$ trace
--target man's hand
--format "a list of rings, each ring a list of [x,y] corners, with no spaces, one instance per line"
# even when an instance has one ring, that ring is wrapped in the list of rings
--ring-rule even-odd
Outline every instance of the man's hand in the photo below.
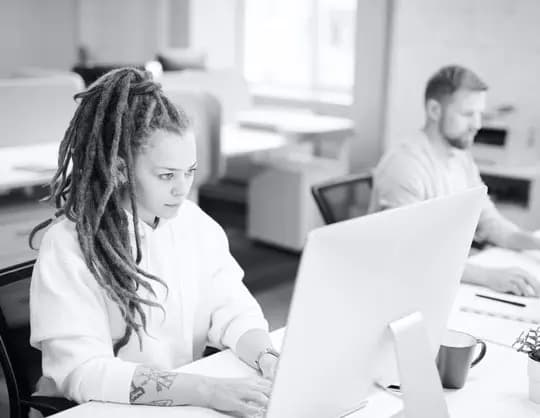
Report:
[[[249,378],[208,378],[207,383],[208,391],[207,395],[208,407],[218,411],[227,413],[239,417],[246,418],[256,416],[262,416],[262,413],[267,407],[271,389],[271,381],[260,377],[251,377]]]
[[[518,267],[508,267],[506,268],[490,268],[485,270],[485,286],[497,291],[511,293],[519,296],[540,297],[540,281],[526,271]]]

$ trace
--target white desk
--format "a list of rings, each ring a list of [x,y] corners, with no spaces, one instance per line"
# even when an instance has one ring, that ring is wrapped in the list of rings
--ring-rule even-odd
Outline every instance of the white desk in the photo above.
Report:
[[[229,179],[249,182],[248,205],[249,209],[248,224],[248,237],[266,243],[294,251],[299,251],[304,247],[307,234],[313,229],[322,225],[323,221],[311,193],[311,187],[315,184],[349,173],[349,154],[347,150],[347,141],[354,133],[354,126],[351,120],[296,111],[254,109],[241,112],[237,118],[238,125],[226,125],[222,127],[222,151],[227,156],[226,172],[225,176]]]
[[[469,376],[464,388],[460,390],[445,390],[447,401],[451,416],[460,418],[475,417],[506,418],[510,417],[529,418],[540,416],[540,405],[528,401],[528,382],[526,372],[527,356],[498,344],[488,343],[487,353],[484,359],[470,371]],[[161,418],[199,418],[224,417],[224,415],[211,410],[193,407],[161,407],[139,406],[90,402],[55,415],[59,418],[119,418],[123,417],[136,418],[145,418],[149,416]],[[182,371],[222,377],[239,377],[248,375],[255,372],[237,359],[229,350],[190,364],[180,369]],[[381,411],[399,407],[400,402],[396,396],[379,390],[374,390],[375,396],[365,409],[351,416],[351,418],[386,416]],[[453,313],[452,324],[454,328],[467,329],[471,321],[481,321],[477,314],[461,313]],[[280,329],[272,334],[275,344],[280,345],[283,334]]]
[[[540,405],[528,401],[528,381],[526,368],[527,356],[501,344],[490,343],[488,338],[486,357],[476,366],[470,370],[468,379],[463,389],[459,390],[445,390],[447,401],[451,415],[457,417],[518,417],[523,418],[540,416]],[[481,332],[493,332],[490,328],[494,322],[503,321],[507,326],[500,329],[500,337],[504,342],[513,340],[520,334],[514,334],[515,331],[526,329],[528,324],[520,322],[499,319],[466,312],[454,312],[449,323],[450,327],[470,332],[477,330]],[[489,335],[484,336],[475,334],[480,337],[485,338]],[[482,331],[485,327],[488,331]]]
[[[349,119],[338,117],[319,115],[296,111],[286,110],[250,109],[239,113],[237,120],[240,127],[277,132],[283,135],[288,139],[295,142],[309,142],[313,145],[314,155],[329,158],[336,158],[342,160],[346,157],[347,151],[345,141],[354,134],[354,122]]]
[[[338,117],[319,115],[291,110],[283,110],[252,109],[240,112],[236,119],[239,125],[245,127],[288,133],[292,135],[349,135],[354,132],[354,125],[352,120],[344,118]]]
[[[460,418],[477,417],[504,418],[512,417],[529,418],[540,416],[540,405],[528,400],[527,355],[514,351],[510,346],[520,332],[535,325],[517,321],[462,311],[460,307],[471,298],[477,290],[474,286],[463,285],[460,289],[448,326],[454,329],[463,330],[487,341],[487,352],[485,358],[475,367],[471,369],[465,387],[459,390],[445,390],[447,403],[451,416]],[[124,416],[134,418],[151,416],[161,418],[193,418],[224,417],[224,415],[210,410],[192,407],[176,407],[170,408],[113,404],[90,402],[56,415],[60,418],[120,418]],[[183,367],[182,371],[221,377],[242,377],[256,372],[235,357],[229,350],[198,361]],[[363,418],[389,417],[389,413],[400,407],[400,401],[397,396],[374,388],[373,396],[367,407],[350,417]],[[284,332],[280,330],[273,333],[272,337],[278,347],[281,343]],[[540,299],[530,299],[526,302],[540,312]],[[494,252],[500,264],[504,261],[499,252]],[[510,259],[515,264],[527,264],[522,260]],[[529,257],[535,254],[527,254],[519,257]],[[492,254],[495,250],[491,250],[484,255]],[[481,293],[489,293],[484,289]]]

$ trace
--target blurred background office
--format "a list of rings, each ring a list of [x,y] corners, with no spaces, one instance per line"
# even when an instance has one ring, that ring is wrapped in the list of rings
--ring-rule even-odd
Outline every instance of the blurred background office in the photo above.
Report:
[[[527,229],[540,229],[540,97],[537,90],[540,67],[540,2],[531,0],[51,0],[0,0],[0,269],[33,258],[38,254],[27,247],[27,235],[32,226],[50,216],[53,209],[39,201],[54,170],[56,150],[75,108],[72,96],[109,69],[130,65],[151,70],[167,94],[193,118],[198,139],[199,169],[193,198],[227,229],[233,254],[246,270],[246,283],[260,301],[274,329],[284,324],[302,245],[309,230],[324,223],[310,190],[315,185],[349,173],[370,172],[386,149],[419,129],[423,121],[423,90],[428,77],[443,64],[459,64],[473,69],[489,84],[488,111],[472,151],[497,205],[506,216]]]

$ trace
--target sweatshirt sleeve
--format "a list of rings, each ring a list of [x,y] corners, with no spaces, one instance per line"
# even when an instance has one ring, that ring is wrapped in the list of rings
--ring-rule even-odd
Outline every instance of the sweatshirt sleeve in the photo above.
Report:
[[[67,234],[63,234],[64,230],[51,229],[44,237],[33,273],[30,292],[31,345],[42,351],[42,361],[43,375],[54,382],[57,390],[64,396],[80,403],[92,400],[129,403],[130,384],[136,365],[113,356],[112,340],[104,294],[84,262],[76,238]]]
[[[237,343],[241,336],[249,330],[254,329],[268,330],[268,324],[258,303],[243,283],[243,271],[230,253],[227,238],[222,228],[215,224],[216,228],[213,234],[211,253],[207,259],[212,260],[211,275],[211,320],[208,338],[211,344],[218,347],[228,347],[235,351]]]

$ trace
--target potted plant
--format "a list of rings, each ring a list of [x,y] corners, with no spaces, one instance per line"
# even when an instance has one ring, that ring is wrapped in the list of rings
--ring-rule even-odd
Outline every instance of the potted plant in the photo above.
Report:
[[[521,334],[512,345],[517,351],[526,353],[528,356],[528,365],[527,367],[529,379],[529,397],[533,402],[540,403],[540,326],[535,329],[530,329],[521,333]]]

